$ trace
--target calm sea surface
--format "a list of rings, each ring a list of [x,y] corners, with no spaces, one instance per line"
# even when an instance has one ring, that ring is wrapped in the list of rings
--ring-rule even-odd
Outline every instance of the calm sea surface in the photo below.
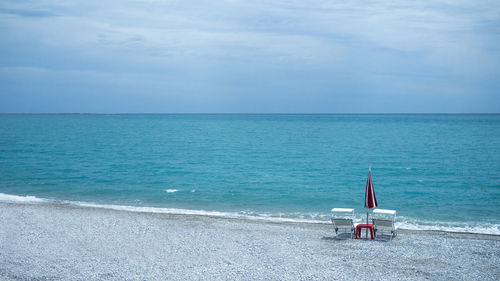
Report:
[[[327,221],[332,207],[355,207],[358,221],[365,215],[363,207],[366,178],[371,165],[375,191],[380,208],[397,210],[399,227],[421,229],[438,229],[500,234],[500,115],[0,115],[0,200],[10,200],[103,206],[113,205],[132,210],[138,207],[142,210],[194,211],[242,217],[302,219],[316,221]]]

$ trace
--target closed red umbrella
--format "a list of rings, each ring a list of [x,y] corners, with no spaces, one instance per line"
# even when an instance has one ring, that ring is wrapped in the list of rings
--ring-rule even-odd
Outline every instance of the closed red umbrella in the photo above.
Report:
[[[364,206],[367,210],[367,225],[369,222],[369,210],[372,209],[376,208],[378,205],[376,198],[372,181],[371,173],[371,169],[370,167],[367,180],[365,194],[365,202]],[[367,233],[366,231],[366,235],[367,237]]]

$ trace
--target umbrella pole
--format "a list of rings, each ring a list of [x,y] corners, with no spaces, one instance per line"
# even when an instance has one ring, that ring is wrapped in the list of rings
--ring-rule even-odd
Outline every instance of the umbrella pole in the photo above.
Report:
[[[369,211],[367,211],[366,225],[367,224],[369,223]],[[366,229],[365,232],[365,238],[368,239],[368,229]]]

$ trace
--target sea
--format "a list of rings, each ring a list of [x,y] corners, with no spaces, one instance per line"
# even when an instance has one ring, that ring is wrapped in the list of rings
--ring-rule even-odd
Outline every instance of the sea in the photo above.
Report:
[[[396,225],[404,229],[452,231],[500,235],[500,115],[401,114],[107,114],[0,114],[0,201],[24,204],[56,204],[139,212],[200,215],[280,222],[329,223],[332,208],[355,208],[355,222],[365,221],[364,197],[367,177],[370,168],[379,208],[397,210]]]

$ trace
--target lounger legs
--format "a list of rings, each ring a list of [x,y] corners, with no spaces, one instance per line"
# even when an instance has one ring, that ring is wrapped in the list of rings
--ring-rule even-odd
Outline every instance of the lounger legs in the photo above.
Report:
[[[377,230],[376,228],[375,233],[375,239],[376,237],[378,240],[379,235],[380,237],[384,236],[384,231],[382,230]],[[393,238],[397,236],[397,232],[395,231],[390,231],[389,236],[390,236],[388,242],[392,241]]]

